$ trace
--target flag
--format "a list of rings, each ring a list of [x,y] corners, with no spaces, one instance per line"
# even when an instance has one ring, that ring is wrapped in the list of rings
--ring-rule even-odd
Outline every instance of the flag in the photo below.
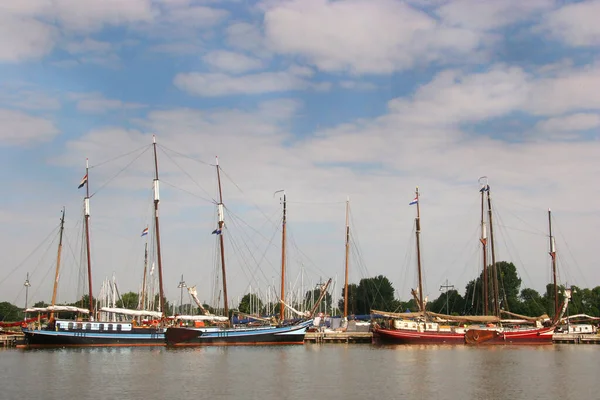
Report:
[[[142,232],[141,237],[148,235],[148,227],[146,227]]]
[[[87,172],[84,177],[82,179],[78,187],[78,189],[81,188],[87,183],[88,177]]]
[[[217,235],[221,234],[222,230],[219,228],[215,229],[212,233],[212,234],[216,234]]]
[[[413,205],[418,203],[418,199],[416,196],[409,204],[409,205]]]

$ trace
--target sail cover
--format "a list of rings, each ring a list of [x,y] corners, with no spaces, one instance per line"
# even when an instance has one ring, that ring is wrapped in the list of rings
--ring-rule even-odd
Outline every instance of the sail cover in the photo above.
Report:
[[[228,318],[224,316],[208,315],[178,315],[173,318],[180,320],[191,321],[228,321]]]
[[[155,318],[161,318],[162,314],[161,312],[146,310],[135,310],[120,308],[116,308],[102,307],[99,311],[110,313],[119,314],[142,317],[143,316],[147,316]]]
[[[37,307],[27,308],[24,312],[62,312],[60,311],[67,312],[76,312],[80,313],[89,314],[89,310],[71,306],[54,305],[56,306],[41,307]]]

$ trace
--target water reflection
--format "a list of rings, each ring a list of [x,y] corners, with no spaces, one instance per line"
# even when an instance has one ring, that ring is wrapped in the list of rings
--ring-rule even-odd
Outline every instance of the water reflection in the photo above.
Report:
[[[378,397],[389,398],[433,398],[437,400],[461,398],[484,399],[589,399],[596,398],[599,347],[578,345],[538,346],[498,346],[480,347],[458,346],[379,346],[346,344],[260,347],[208,347],[175,349],[157,348],[85,348],[22,350],[3,351],[0,360],[3,398],[27,398],[62,399],[75,387],[78,396],[87,400],[113,398],[139,399],[185,397],[207,397],[213,399],[258,398],[262,400],[301,399],[321,399],[334,400]]]

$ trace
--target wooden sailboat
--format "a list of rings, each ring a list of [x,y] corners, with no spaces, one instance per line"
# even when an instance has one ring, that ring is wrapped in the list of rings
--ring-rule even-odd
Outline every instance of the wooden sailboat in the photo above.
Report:
[[[562,317],[567,308],[570,297],[570,292],[565,292],[565,299],[561,308],[559,308],[558,297],[558,289],[556,277],[556,251],[554,238],[552,234],[552,228],[551,209],[548,210],[550,253],[552,263],[553,281],[555,299],[554,300],[554,317],[552,321],[546,321],[545,324],[538,318],[534,318],[518,315],[500,310],[498,298],[499,298],[496,266],[493,248],[493,239],[491,198],[489,185],[486,185],[482,190],[487,192],[488,207],[490,227],[490,237],[492,241],[492,258],[494,311],[498,317],[502,312],[533,323],[536,325],[532,327],[525,327],[512,325],[502,325],[502,323],[489,327],[470,328],[465,333],[465,344],[488,344],[492,345],[513,344],[552,344],[554,332]]]
[[[282,230],[282,257],[281,280],[280,318],[277,325],[231,327],[222,325],[218,327],[194,327],[178,326],[170,327],[166,330],[165,337],[167,346],[194,346],[217,345],[264,345],[303,344],[307,328],[313,324],[313,320],[309,316],[297,322],[289,324],[284,323],[285,307],[291,308],[286,305],[284,300],[285,280],[285,258],[287,205],[285,191],[282,200],[283,207]],[[224,307],[227,313],[227,295],[223,238],[225,234],[222,195],[218,160],[216,164],[219,190],[219,201],[217,205],[218,219],[218,227],[213,233],[219,234],[219,238],[223,283]]]
[[[417,259],[418,289],[412,291],[419,309],[416,313],[394,313],[372,310],[372,313],[381,315],[389,319],[384,327],[376,324],[373,329],[373,338],[376,343],[405,344],[464,344],[465,327],[459,326],[441,325],[432,318],[436,316],[444,318],[451,317],[426,313],[426,306],[423,296],[420,238],[420,216],[419,191],[417,186],[415,193],[415,199],[409,204],[416,205],[417,213],[415,220],[415,227]],[[482,322],[482,318],[474,316],[460,317],[461,322]]]
[[[159,203],[160,199],[159,190],[158,165],[156,146],[156,140],[153,136],[155,176],[153,187],[154,195],[155,235],[157,250],[161,312],[142,310],[135,310],[108,308],[103,308],[102,311],[130,316],[144,316],[153,318],[153,323],[147,326],[138,326],[135,320],[128,322],[120,322],[96,321],[93,300],[89,227],[90,208],[89,203],[90,198],[89,189],[89,164],[86,159],[86,173],[78,188],[86,186],[86,195],[84,199],[84,214],[88,279],[89,306],[88,310],[71,307],[54,305],[58,281],[62,243],[62,234],[64,223],[64,211],[61,221],[61,239],[59,244],[52,306],[44,309],[28,309],[27,312],[75,312],[89,315],[87,322],[80,319],[74,320],[58,319],[49,321],[46,327],[38,326],[38,330],[29,326],[23,328],[27,347],[106,346],[164,346],[164,327],[166,320],[164,301],[162,266],[160,247],[159,224]]]

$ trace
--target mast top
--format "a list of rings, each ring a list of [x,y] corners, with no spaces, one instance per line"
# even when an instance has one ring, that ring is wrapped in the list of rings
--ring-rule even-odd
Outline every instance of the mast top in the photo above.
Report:
[[[218,156],[215,156],[216,164],[217,167],[219,165],[218,160]]]
[[[153,140],[153,144],[156,144],[156,137],[154,133],[152,136]]]
[[[548,208],[548,212],[551,212],[551,210],[552,209]]]
[[[86,169],[89,168],[89,160],[90,159],[86,158]]]

